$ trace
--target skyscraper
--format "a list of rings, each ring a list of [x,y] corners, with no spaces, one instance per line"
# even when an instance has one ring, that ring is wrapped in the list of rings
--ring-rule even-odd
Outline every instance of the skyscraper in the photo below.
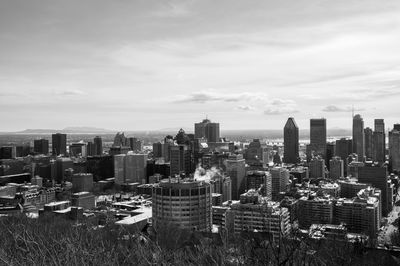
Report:
[[[190,150],[189,150],[187,145],[176,145],[174,146],[170,146],[170,176],[173,177],[176,175],[180,175],[182,173],[189,174],[191,169],[190,164],[191,160],[190,159]]]
[[[52,134],[52,151],[53,155],[66,155],[66,140],[67,136],[66,134],[56,133],[57,134]]]
[[[229,157],[226,161],[226,170],[227,174],[231,177],[232,185],[232,200],[239,200],[241,194],[245,192],[245,179],[246,171],[245,160],[242,155],[238,154],[236,154],[229,156]]]
[[[375,122],[375,129],[373,135],[373,160],[377,162],[382,163],[386,161],[385,155],[386,153],[386,142],[385,129],[384,120],[382,119],[375,119],[374,124]]]
[[[284,127],[284,157],[283,159],[284,163],[290,163],[294,164],[299,162],[299,129],[293,117],[289,117]]]
[[[334,180],[344,177],[344,164],[343,160],[339,157],[334,157],[330,160],[329,165],[330,163],[330,179],[334,179]]]
[[[364,129],[365,141],[365,155],[367,160],[369,160],[373,159],[373,132],[371,128],[368,127]]]
[[[204,119],[203,121],[199,123],[195,123],[195,138],[206,138],[208,142],[219,142],[220,136],[220,128],[219,123],[213,123],[209,120],[208,119]]]
[[[316,156],[318,155],[322,156],[322,158],[326,159],[326,152],[327,132],[326,119],[324,118],[320,118],[322,119],[311,119],[310,122],[310,147],[312,155]]]
[[[392,170],[396,170],[399,171],[400,169],[400,130],[397,129],[396,125],[395,125],[393,130],[389,132],[389,160]]]
[[[44,154],[48,154],[49,152],[49,141],[46,139],[40,139],[38,140],[34,140],[34,151],[35,153]]]
[[[365,145],[364,126],[364,122],[362,116],[358,114],[353,117],[353,153],[357,154],[360,161],[364,161],[365,151]]]
[[[94,139],[94,155],[102,155],[103,153],[102,138],[100,136],[96,136]]]
[[[352,141],[351,139],[341,138],[340,140],[336,140],[335,156],[337,156],[341,158],[343,160],[344,164],[344,174],[346,177],[347,173],[347,160],[348,156],[352,153]]]
[[[358,169],[358,182],[370,184],[376,188],[381,189],[382,205],[381,203],[382,209],[382,215],[385,216],[392,210],[393,190],[393,185],[388,182],[388,174],[386,166],[382,167],[370,163]]]

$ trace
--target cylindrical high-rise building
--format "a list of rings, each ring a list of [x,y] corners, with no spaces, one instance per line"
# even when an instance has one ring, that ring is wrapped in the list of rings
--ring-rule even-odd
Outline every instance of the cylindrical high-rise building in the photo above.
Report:
[[[169,226],[176,226],[182,229],[202,231],[210,231],[212,228],[212,206],[211,187],[209,183],[204,181],[198,181],[191,179],[170,178],[168,179],[164,179],[153,187],[152,196],[153,201],[152,204],[152,218],[154,227],[158,229]]]

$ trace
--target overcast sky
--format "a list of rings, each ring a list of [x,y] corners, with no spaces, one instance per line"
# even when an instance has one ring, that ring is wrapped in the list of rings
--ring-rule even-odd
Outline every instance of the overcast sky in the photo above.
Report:
[[[309,118],[325,117],[329,127],[351,128],[351,105],[364,117],[366,126],[372,126],[374,118],[384,118],[387,127],[400,120],[400,1],[337,0],[245,1],[228,0],[222,1],[189,0],[175,1],[92,0],[64,1],[0,0],[0,131],[19,130],[27,128],[63,128],[69,126],[89,126],[120,130],[156,129],[182,127],[190,128],[207,115],[213,121],[221,123],[221,129],[282,129],[288,116],[294,116],[300,128],[309,128]]]

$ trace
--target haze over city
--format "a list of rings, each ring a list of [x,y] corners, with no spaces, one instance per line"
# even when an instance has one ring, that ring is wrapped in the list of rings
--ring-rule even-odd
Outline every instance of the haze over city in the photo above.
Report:
[[[41,1],[40,5],[37,1],[2,0],[0,4],[0,117],[1,131],[15,131],[30,128],[64,128],[68,126],[87,126],[111,129],[152,130],[167,128],[192,127],[193,120],[201,121],[207,114],[212,120],[220,122],[223,129],[281,129],[289,116],[294,116],[300,128],[308,128],[310,117],[327,117],[328,128],[351,128],[351,106],[364,117],[366,126],[372,126],[374,118],[385,118],[387,126],[396,123],[398,116],[400,49],[400,1],[217,1]]]

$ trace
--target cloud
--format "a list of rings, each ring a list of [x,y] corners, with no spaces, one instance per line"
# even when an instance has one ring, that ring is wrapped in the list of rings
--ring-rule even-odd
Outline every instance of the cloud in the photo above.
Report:
[[[211,90],[204,91],[194,92],[187,95],[180,95],[173,101],[179,103],[185,103],[189,102],[196,103],[203,103],[219,101],[222,102],[229,102],[252,101],[267,101],[268,98],[266,94],[260,93],[247,92],[237,93],[230,93],[228,92],[222,93]]]
[[[238,108],[237,109],[241,110],[246,111],[254,110],[255,108],[253,106],[247,105],[240,105],[236,107]]]
[[[272,115],[291,114],[300,112],[296,109],[297,105],[295,101],[288,99],[282,99],[276,98],[272,100],[264,110],[264,114],[267,115]]]
[[[79,90],[66,90],[59,92],[56,94],[68,96],[80,95],[84,95],[87,94],[83,91]]]
[[[348,112],[357,111],[361,111],[365,110],[363,108],[359,108],[347,107],[340,107],[333,105],[328,105],[321,110],[324,112]]]

